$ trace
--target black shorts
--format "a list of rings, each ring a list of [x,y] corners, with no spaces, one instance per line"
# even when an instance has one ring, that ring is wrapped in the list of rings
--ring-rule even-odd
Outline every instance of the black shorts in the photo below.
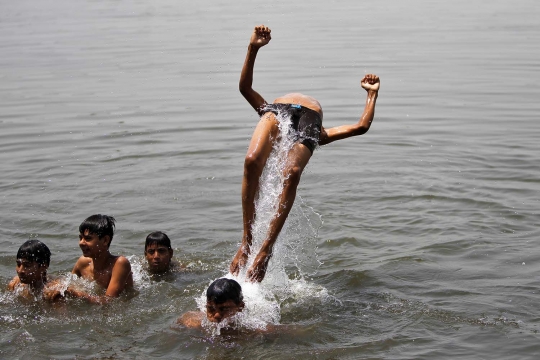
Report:
[[[273,104],[268,104],[263,107],[263,113],[270,112],[274,113],[275,115],[282,114],[286,114],[291,120],[291,126],[294,131],[293,138],[295,142],[298,142],[304,145],[310,150],[312,154],[319,141],[322,124],[322,119],[319,113],[313,110],[303,106],[294,104],[288,104],[277,103]]]

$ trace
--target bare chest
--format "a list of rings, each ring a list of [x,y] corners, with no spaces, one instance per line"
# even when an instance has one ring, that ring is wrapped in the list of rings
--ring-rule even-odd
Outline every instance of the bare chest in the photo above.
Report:
[[[94,281],[100,286],[106,289],[110,282],[112,275],[112,269],[96,270],[92,264],[91,264],[81,272],[82,277],[87,280]]]

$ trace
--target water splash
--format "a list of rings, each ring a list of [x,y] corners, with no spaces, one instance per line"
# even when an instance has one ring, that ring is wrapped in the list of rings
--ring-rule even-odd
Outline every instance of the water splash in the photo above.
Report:
[[[134,287],[139,290],[145,288],[151,287],[151,277],[147,270],[147,264],[145,259],[136,255],[132,255],[127,257],[131,265]]]
[[[300,302],[329,297],[327,290],[323,287],[306,282],[304,277],[316,272],[321,263],[316,256],[318,231],[322,225],[321,216],[308,206],[302,198],[298,195],[283,228],[275,243],[272,256],[263,282],[259,283],[245,282],[245,276],[266,237],[270,223],[278,211],[279,201],[285,179],[284,172],[289,152],[294,144],[294,131],[291,127],[291,120],[286,113],[278,113],[279,133],[260,179],[260,189],[255,204],[256,218],[252,226],[252,242],[251,253],[246,264],[237,277],[230,274],[223,276],[238,281],[242,287],[245,305],[243,311],[219,324],[213,324],[207,321],[202,324],[213,336],[218,335],[224,327],[243,328],[254,330],[266,330],[268,325],[279,325],[281,318],[281,306],[286,302]],[[205,313],[206,297],[204,291],[196,300],[199,309]]]
[[[322,225],[321,216],[305,203],[298,195],[282,230],[276,241],[273,251],[273,256],[270,261],[264,282],[265,286],[274,285],[281,287],[287,284],[288,278],[285,266],[293,266],[298,272],[299,279],[306,274],[314,273],[321,263],[317,260],[316,251],[316,242],[319,229]],[[295,142],[294,138],[295,132],[290,125],[292,121],[286,112],[278,112],[277,117],[279,124],[279,135],[275,142],[260,179],[260,189],[255,204],[256,218],[252,226],[252,240],[251,253],[245,267],[239,277],[243,278],[245,274],[265,240],[270,223],[278,211],[279,200],[282,192],[285,178],[284,171],[289,153]]]
[[[220,335],[222,329],[227,328],[244,328],[254,330],[265,330],[268,324],[279,324],[280,316],[280,305],[274,294],[257,283],[241,282],[243,296],[244,296],[245,307],[242,311],[231,317],[226,319],[219,323],[212,323],[205,319],[201,325],[210,332],[213,336]],[[204,291],[196,300],[199,309],[204,312],[206,311],[206,296]],[[231,279],[240,280],[229,274],[224,277]]]

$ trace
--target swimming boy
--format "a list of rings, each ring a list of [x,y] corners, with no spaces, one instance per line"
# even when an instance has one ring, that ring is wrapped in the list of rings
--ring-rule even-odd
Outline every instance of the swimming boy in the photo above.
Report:
[[[112,216],[97,214],[89,217],[83,221],[79,227],[79,246],[84,254],[78,259],[71,273],[88,280],[93,281],[106,290],[104,296],[96,296],[69,286],[65,292],[68,295],[85,299],[90,302],[99,304],[107,302],[112,298],[117,297],[125,290],[133,288],[133,281],[130,263],[126,257],[112,255],[108,250],[114,234],[115,220]],[[60,292],[51,290],[46,292],[46,299],[53,299],[57,297]]]
[[[8,290],[12,291],[16,291],[23,297],[28,297],[39,295],[47,282],[47,272],[50,262],[51,253],[49,249],[45,244],[38,240],[28,240],[21,245],[16,256],[16,270],[17,274],[8,285]]]
[[[251,251],[252,239],[252,225],[256,216],[255,211],[255,200],[259,187],[259,180],[274,143],[279,136],[278,119],[277,115],[285,114],[292,119],[292,127],[295,132],[295,142],[288,154],[284,171],[284,184],[277,208],[279,210],[271,220],[267,234],[261,248],[247,272],[247,279],[254,282],[263,280],[272,252],[274,244],[292,207],[302,172],[311,157],[316,146],[330,143],[334,141],[367,133],[373,119],[380,82],[378,76],[371,74],[365,75],[360,84],[367,92],[366,106],[358,123],[326,129],[322,126],[323,111],[319,102],[312,97],[298,93],[287,94],[274,100],[273,104],[268,104],[264,98],[252,88],[254,63],[259,49],[269,43],[271,30],[263,25],[255,28],[250,40],[239,83],[240,92],[261,118],[253,134],[245,160],[242,187],[243,233],[241,245],[230,265],[231,274],[237,275],[246,262]]]
[[[165,233],[158,231],[149,234],[146,238],[144,254],[148,264],[149,273],[158,275],[163,274],[171,270],[172,262],[173,251],[169,237]]]
[[[214,281],[208,288],[206,292],[207,301],[206,306],[206,319],[212,323],[219,323],[229,319],[236,314],[242,311],[245,305],[243,301],[243,296],[241,286],[234,280],[225,278],[221,278]],[[183,314],[176,322],[190,328],[194,328],[201,327],[205,316],[204,312],[200,311],[194,311]]]

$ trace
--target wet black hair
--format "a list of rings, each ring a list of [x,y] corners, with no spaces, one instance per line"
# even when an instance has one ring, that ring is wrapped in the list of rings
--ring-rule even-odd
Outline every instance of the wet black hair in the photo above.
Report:
[[[109,235],[111,242],[113,237],[115,228],[115,224],[116,220],[111,216],[97,214],[89,217],[82,222],[79,227],[79,231],[82,235],[87,229],[89,233],[94,234],[101,238],[107,235]]]
[[[225,278],[221,278],[214,281],[208,288],[206,293],[207,301],[211,301],[217,304],[223,303],[229,300],[233,300],[238,306],[243,300],[242,289],[239,283],[234,280]]]
[[[171,242],[168,236],[164,233],[160,231],[156,231],[151,233],[146,237],[145,248],[145,252],[147,249],[149,245],[155,244],[163,246],[165,246],[169,249],[172,249],[171,244]]]
[[[41,265],[49,266],[50,262],[51,253],[48,247],[43,243],[36,239],[25,241],[22,245],[21,245],[17,253],[16,258],[19,259],[24,259],[29,261],[36,262]]]

